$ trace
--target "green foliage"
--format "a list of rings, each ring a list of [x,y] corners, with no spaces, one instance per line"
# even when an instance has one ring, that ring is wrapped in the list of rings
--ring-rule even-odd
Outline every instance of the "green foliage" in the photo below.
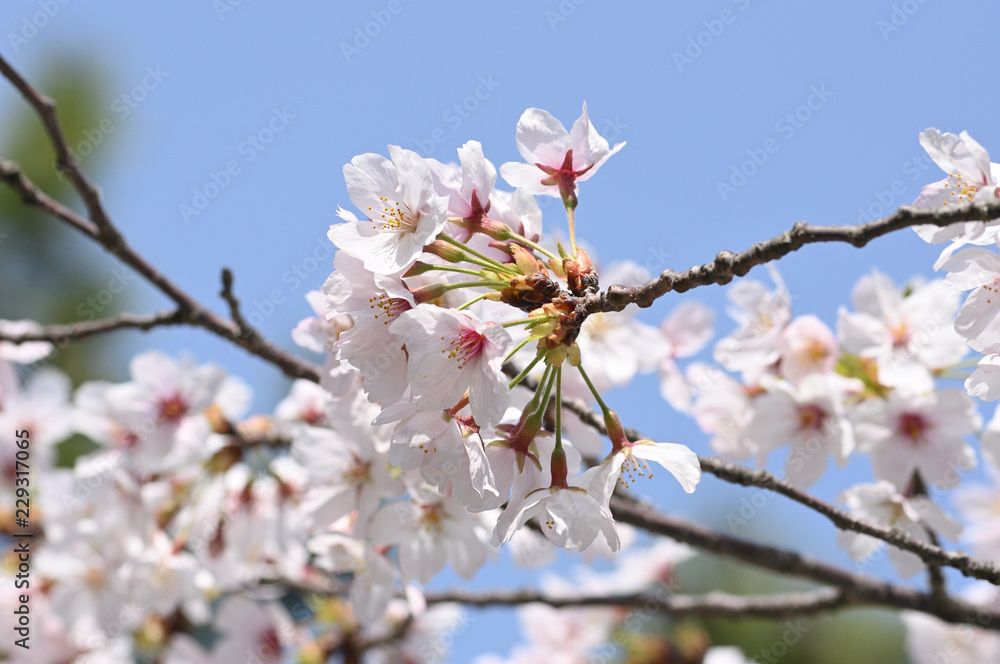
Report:
[[[88,298],[98,298],[107,285],[113,263],[73,230],[48,216],[28,208],[7,188],[0,188],[0,248],[3,252],[3,277],[0,281],[0,319],[32,319],[44,324],[65,323],[110,315],[126,308],[128,292],[117,294],[99,311],[87,306]],[[71,147],[80,146],[87,131],[93,132],[109,111],[101,75],[96,65],[85,58],[66,56],[52,61],[36,79],[39,91],[57,101],[57,113]],[[78,211],[83,209],[69,182],[55,167],[55,152],[41,122],[31,107],[17,95],[0,125],[0,155],[17,162],[26,175],[47,194]],[[71,343],[58,350],[46,362],[66,371],[76,384],[86,377],[108,375],[107,367],[116,361],[108,351],[112,338],[103,338]],[[83,159],[82,168],[92,178],[99,176],[98,166],[108,157],[109,141],[105,141]]]

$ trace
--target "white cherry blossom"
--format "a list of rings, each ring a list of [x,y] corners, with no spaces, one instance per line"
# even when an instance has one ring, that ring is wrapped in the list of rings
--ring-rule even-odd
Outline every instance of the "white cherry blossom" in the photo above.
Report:
[[[890,481],[901,491],[907,491],[915,472],[919,472],[924,482],[942,489],[954,488],[956,472],[967,472],[976,466],[975,453],[965,440],[966,436],[978,431],[982,423],[973,401],[960,389],[945,389],[923,394],[911,394],[896,388],[884,399],[870,399],[852,413],[858,445],[869,452],[876,477]]]
[[[914,203],[916,207],[935,208],[972,202],[993,200],[999,197],[1000,164],[991,163],[988,152],[965,131],[960,134],[942,133],[936,129],[930,128],[920,134],[920,143],[938,166],[949,175],[946,179],[925,186]],[[914,226],[914,230],[927,242],[938,243],[950,240],[962,243],[988,244],[993,242],[997,235],[996,221],[985,222],[971,221],[942,227],[927,225]]]
[[[604,162],[623,147],[626,143],[618,143],[611,149],[607,140],[600,136],[589,119],[585,102],[582,113],[568,133],[562,124],[546,111],[535,108],[527,109],[517,123],[516,141],[519,152],[526,163],[509,162],[502,165],[500,171],[505,180],[512,186],[522,188],[534,195],[544,194],[565,199],[575,195],[576,182],[586,180],[593,176]]]
[[[928,528],[937,535],[952,540],[957,539],[962,527],[945,513],[940,506],[924,496],[906,497],[899,493],[892,483],[882,480],[876,483],[857,485],[841,493],[838,499],[847,505],[851,514],[877,526],[899,530],[917,541],[931,543]],[[847,548],[853,559],[864,562],[870,560],[884,548],[888,547],[888,556],[901,576],[911,576],[925,569],[923,562],[916,554],[886,544],[881,540],[852,531],[839,531],[838,536],[838,545]]]
[[[430,305],[419,305],[414,309],[402,313],[391,326],[391,331],[405,340],[408,357],[408,380],[415,402],[422,407],[439,409],[455,407],[468,391],[469,405],[479,427],[499,423],[510,400],[510,392],[501,368],[503,360],[511,345],[510,335],[498,324],[479,320],[472,315]]]
[[[448,199],[435,193],[430,168],[416,152],[389,145],[390,160],[380,155],[369,153],[355,157],[343,170],[350,199],[367,218],[359,219],[352,213],[342,210],[338,213],[347,223],[332,226],[329,233],[330,241],[363,261],[367,269],[380,274],[394,274],[402,271],[415,261],[422,251],[443,229],[447,220]]]

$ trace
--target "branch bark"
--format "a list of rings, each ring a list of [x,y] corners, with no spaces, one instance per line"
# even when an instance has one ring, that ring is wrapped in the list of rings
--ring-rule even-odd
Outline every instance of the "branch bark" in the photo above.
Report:
[[[720,251],[712,262],[690,268],[680,273],[669,269],[662,272],[658,278],[638,287],[610,286],[605,292],[588,297],[584,304],[587,313],[620,311],[632,303],[644,308],[651,306],[655,300],[669,292],[683,292],[702,285],[728,283],[736,276],[743,276],[753,267],[776,260],[808,244],[824,242],[841,242],[861,247],[876,238],[904,228],[922,224],[940,226],[966,221],[985,221],[1000,218],[1000,200],[938,209],[926,209],[903,206],[890,215],[866,224],[850,226],[821,226],[798,222],[788,231],[765,241],[756,243],[743,252]]]
[[[649,506],[613,495],[611,505],[615,518],[653,533],[666,536],[710,552],[744,561],[782,574],[800,577],[839,589],[852,605],[873,605],[924,612],[951,623],[977,623],[985,629],[1000,631],[1000,615],[995,608],[974,605],[966,602],[898,586],[850,573],[828,564],[785,550],[715,533],[701,527],[661,514]]]
[[[25,204],[39,209],[69,224],[98,242],[103,248],[136,271],[177,305],[178,314],[186,323],[203,328],[237,345],[276,366],[290,377],[319,382],[319,368],[286,352],[261,336],[247,324],[226,320],[202,305],[130,247],[103,207],[99,189],[83,175],[72,156],[57,118],[55,103],[33,87],[0,55],[0,73],[15,86],[39,115],[57,155],[56,166],[68,177],[83,201],[90,219],[85,219],[45,194],[25,176],[18,165],[6,159],[0,159],[0,178],[17,193]]]
[[[872,536],[899,548],[916,554],[927,566],[943,565],[956,569],[966,576],[991,582],[1000,586],[1000,570],[993,564],[976,560],[963,552],[945,550],[938,546],[914,539],[897,529],[887,529],[856,518],[844,511],[798,488],[766,471],[743,467],[716,458],[699,455],[699,461],[703,471],[714,475],[724,481],[745,486],[754,486],[780,494],[811,509],[827,518],[838,528]],[[563,406],[578,416],[583,423],[595,429],[602,435],[607,434],[603,419],[582,400],[563,397]],[[626,428],[625,433],[630,441],[649,439],[633,428]],[[526,378],[525,385],[534,390],[532,381]]]
[[[853,605],[850,598],[835,589],[823,588],[807,592],[741,596],[715,591],[702,595],[669,595],[667,591],[595,595],[553,595],[534,589],[476,591],[454,590],[424,594],[428,604],[447,603],[453,602],[478,607],[503,606],[518,606],[531,603],[542,603],[554,608],[577,607],[625,607],[652,613],[662,613],[673,618],[702,617],[761,618],[782,618],[816,614]]]
[[[4,326],[0,324],[0,340],[16,344],[39,341],[47,341],[61,346],[69,340],[80,339],[116,330],[127,329],[136,329],[147,331],[156,327],[186,324],[183,311],[177,310],[145,315],[123,313],[108,318],[61,325],[42,326],[38,330],[27,332],[13,333],[4,330]]]

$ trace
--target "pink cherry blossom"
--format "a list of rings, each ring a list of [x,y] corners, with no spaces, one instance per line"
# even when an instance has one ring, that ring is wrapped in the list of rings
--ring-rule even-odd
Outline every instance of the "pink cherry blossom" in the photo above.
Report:
[[[510,392],[501,368],[505,356],[511,345],[510,335],[499,324],[481,321],[472,315],[421,303],[414,309],[404,312],[391,326],[391,331],[405,341],[408,357],[408,380],[416,403],[422,407],[439,409],[455,407],[467,392],[472,413],[479,427],[499,423],[510,400]]]
[[[946,389],[923,394],[912,394],[896,388],[884,399],[867,400],[852,415],[859,446],[869,451],[876,477],[890,481],[901,491],[907,491],[915,472],[919,472],[924,482],[942,489],[954,488],[956,470],[966,472],[976,466],[976,456],[964,437],[978,431],[982,423],[973,401],[960,389]]]
[[[516,141],[519,152],[527,163],[508,162],[502,165],[500,171],[505,180],[512,186],[522,188],[534,195],[544,194],[575,201],[576,182],[590,178],[608,158],[624,147],[625,143],[618,143],[611,149],[607,140],[601,137],[588,118],[585,102],[582,113],[568,133],[562,124],[546,111],[535,108],[527,109],[517,123]]]
[[[690,302],[678,305],[660,325],[660,331],[666,343],[665,352],[659,362],[660,388],[661,395],[672,407],[681,412],[690,412],[693,391],[677,364],[677,360],[694,355],[707,345],[713,333],[713,312],[701,304]]]
[[[780,374],[795,384],[808,374],[830,372],[837,361],[838,347],[836,339],[832,331],[813,314],[795,318],[783,331],[779,341],[780,363]]]
[[[855,446],[853,428],[847,418],[842,405],[845,392],[852,387],[851,383],[837,376],[828,374],[810,374],[795,386],[783,381],[766,382],[766,393],[755,401],[753,418],[747,426],[745,434],[757,444],[764,453],[786,444],[791,444],[791,451],[785,465],[786,479],[796,485],[808,486],[816,482],[825,472],[830,455],[840,465],[844,465]]]

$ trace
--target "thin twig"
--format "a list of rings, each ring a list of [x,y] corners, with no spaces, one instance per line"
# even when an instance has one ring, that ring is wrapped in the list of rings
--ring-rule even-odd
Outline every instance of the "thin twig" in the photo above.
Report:
[[[222,284],[223,286],[220,295],[228,304],[230,312],[230,316],[239,328],[241,336],[250,336],[257,335],[256,331],[245,319],[242,314],[240,307],[240,301],[235,294],[233,289],[234,279],[232,272],[229,268],[223,268],[221,275]]]
[[[0,157],[0,177],[21,199],[25,205],[37,208],[63,221],[92,238],[96,238],[99,234],[96,226],[86,219],[53,199],[43,192],[24,175],[19,165],[12,161]]]
[[[183,311],[175,310],[144,315],[123,313],[107,318],[61,325],[40,326],[37,330],[14,333],[6,331],[0,324],[0,340],[16,344],[40,341],[47,341],[61,346],[68,341],[80,339],[116,330],[127,329],[136,329],[147,331],[156,327],[185,324]]]
[[[317,367],[290,354],[255,333],[247,334],[248,326],[224,319],[200,304],[129,246],[104,209],[98,188],[84,176],[73,159],[55,113],[55,103],[35,89],[0,55],[0,73],[14,85],[37,112],[43,123],[57,154],[57,167],[66,174],[83,200],[88,212],[89,222],[44,194],[26,177],[18,166],[4,159],[1,179],[17,193],[27,205],[40,209],[70,224],[93,238],[110,253],[132,268],[174,302],[185,323],[201,327],[240,346],[249,352],[275,365],[290,377],[319,381],[319,371]]]
[[[553,595],[534,589],[476,591],[472,590],[453,590],[424,594],[428,604],[448,603],[453,602],[478,607],[501,606],[518,606],[531,603],[542,603],[554,608],[575,607],[625,607],[652,613],[661,613],[676,618],[699,617],[765,618],[782,618],[815,614],[858,604],[839,591],[828,587],[806,592],[742,596],[716,591],[701,595],[669,595],[666,591],[591,595]]]
[[[963,221],[985,221],[1000,218],[1000,200],[934,209],[926,209],[903,206],[890,215],[869,223],[851,226],[824,226],[796,223],[791,230],[765,241],[756,243],[743,252],[720,251],[713,261],[679,273],[669,269],[662,272],[658,278],[637,287],[612,286],[602,293],[589,297],[584,304],[588,313],[620,311],[633,302],[640,307],[649,307],[658,298],[669,292],[683,292],[702,285],[728,283],[736,276],[743,276],[753,267],[778,259],[808,244],[824,242],[844,242],[860,248],[876,238],[904,228],[922,224],[944,226]]]
[[[56,152],[56,167],[67,176],[83,200],[91,221],[101,233],[114,229],[101,203],[99,189],[80,172],[78,161],[72,156],[56,114],[56,104],[52,99],[39,93],[0,55],[0,73],[11,82],[38,114]]]
[[[754,486],[783,495],[825,516],[838,528],[871,536],[918,555],[928,566],[945,565],[956,569],[966,576],[1000,584],[1000,570],[993,564],[976,560],[963,552],[945,550],[938,546],[914,539],[897,529],[887,529],[857,518],[842,510],[821,500],[764,470],[750,469],[715,458],[698,455],[702,470],[730,483],[746,486]],[[607,433],[603,419],[581,399],[563,397],[563,407],[577,415],[583,423],[595,429],[603,436]],[[626,435],[632,442],[648,438],[633,428],[625,428]],[[525,379],[524,385],[533,390],[531,379]]]
[[[800,577],[839,589],[851,604],[880,606],[921,611],[938,617],[947,622],[962,623],[976,622],[983,628],[1000,631],[1000,614],[992,607],[977,606],[968,603],[886,583],[848,572],[833,566],[787,550],[726,536],[660,513],[647,505],[613,496],[611,503],[612,511],[617,520],[639,527],[650,532],[666,536],[716,554],[734,558],[781,574]]]

